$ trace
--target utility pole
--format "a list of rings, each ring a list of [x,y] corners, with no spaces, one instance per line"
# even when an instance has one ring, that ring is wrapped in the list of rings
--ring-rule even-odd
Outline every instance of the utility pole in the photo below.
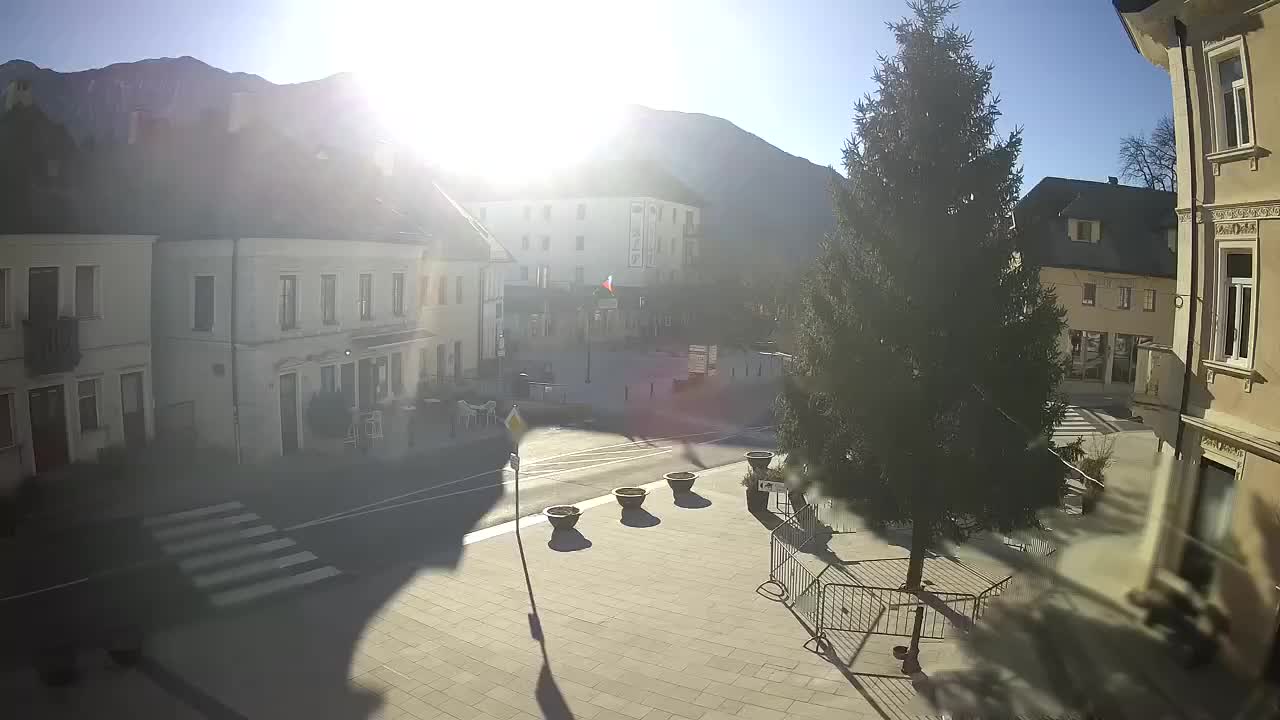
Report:
[[[585,334],[586,354],[586,363],[585,384],[591,384],[591,356],[590,333],[590,329],[592,317],[594,310],[593,308],[588,308],[586,314],[586,330]]]

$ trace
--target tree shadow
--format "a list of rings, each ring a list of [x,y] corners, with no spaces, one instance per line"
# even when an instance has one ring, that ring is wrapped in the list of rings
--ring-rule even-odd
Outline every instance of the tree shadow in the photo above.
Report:
[[[709,507],[713,504],[710,500],[694,491],[690,491],[685,493],[678,493],[673,496],[673,502],[678,507],[689,509],[700,509]]]
[[[620,522],[628,527],[641,528],[647,528],[656,526],[660,524],[661,520],[643,508],[624,508],[621,512]]]
[[[749,512],[758,522],[768,530],[773,531],[784,523],[784,519],[772,511],[766,510],[758,510]]]
[[[592,547],[592,542],[584,536],[575,528],[554,530],[547,544],[550,549],[560,552],[569,552],[583,550]]]

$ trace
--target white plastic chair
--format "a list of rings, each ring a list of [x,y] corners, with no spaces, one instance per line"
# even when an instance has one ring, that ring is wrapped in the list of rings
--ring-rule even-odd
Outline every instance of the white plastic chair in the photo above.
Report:
[[[364,418],[364,423],[366,435],[371,439],[383,437],[382,410],[374,410],[367,413]]]
[[[469,427],[475,424],[477,420],[477,412],[472,406],[464,401],[460,400],[456,402],[456,416],[458,423],[465,427]]]

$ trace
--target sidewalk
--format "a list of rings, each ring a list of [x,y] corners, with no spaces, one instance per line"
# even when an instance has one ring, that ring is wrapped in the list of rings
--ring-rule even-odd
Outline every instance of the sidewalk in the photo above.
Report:
[[[909,697],[904,678],[875,678],[852,686],[835,667],[805,649],[789,610],[755,592],[766,575],[767,527],[747,512],[738,482],[746,467],[738,464],[706,472],[697,482],[692,501],[676,507],[668,488],[654,486],[643,510],[622,522],[613,499],[585,511],[576,531],[554,534],[544,522],[522,529],[528,585],[515,535],[504,534],[470,543],[453,571],[407,571],[372,577],[249,614],[215,619],[152,638],[148,655],[162,667],[226,706],[230,718],[439,718],[461,720],[568,718],[591,720],[699,720],[880,717],[887,706]]]

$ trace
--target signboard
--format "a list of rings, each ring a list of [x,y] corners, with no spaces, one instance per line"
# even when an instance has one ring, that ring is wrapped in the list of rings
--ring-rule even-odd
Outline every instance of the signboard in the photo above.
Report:
[[[644,237],[643,233],[644,223],[644,212],[643,205],[639,202],[632,202],[630,211],[628,267],[638,268],[644,266]]]
[[[496,356],[500,358],[505,357],[505,338],[503,333],[499,332],[497,336],[496,345]]]
[[[708,349],[708,356],[707,363],[709,368],[714,369],[718,367],[718,345],[710,345]]]
[[[714,375],[716,367],[718,345],[690,345],[688,353],[688,373],[693,374]]]
[[[656,253],[659,240],[657,236],[657,229],[659,208],[655,203],[647,202],[645,208],[644,233],[645,266],[651,268],[656,266]]]
[[[515,453],[510,453],[509,464],[512,470],[519,473],[520,465],[520,456]]]
[[[598,300],[598,304],[597,306],[599,310],[614,310],[618,309],[618,299],[616,298],[602,298]]]
[[[787,485],[783,482],[760,480],[758,483],[759,490],[767,492],[780,493],[786,493],[788,490]]]
[[[504,423],[513,439],[518,443],[523,434],[528,430],[528,426],[518,412],[517,407],[513,406],[507,417],[505,419]]]

